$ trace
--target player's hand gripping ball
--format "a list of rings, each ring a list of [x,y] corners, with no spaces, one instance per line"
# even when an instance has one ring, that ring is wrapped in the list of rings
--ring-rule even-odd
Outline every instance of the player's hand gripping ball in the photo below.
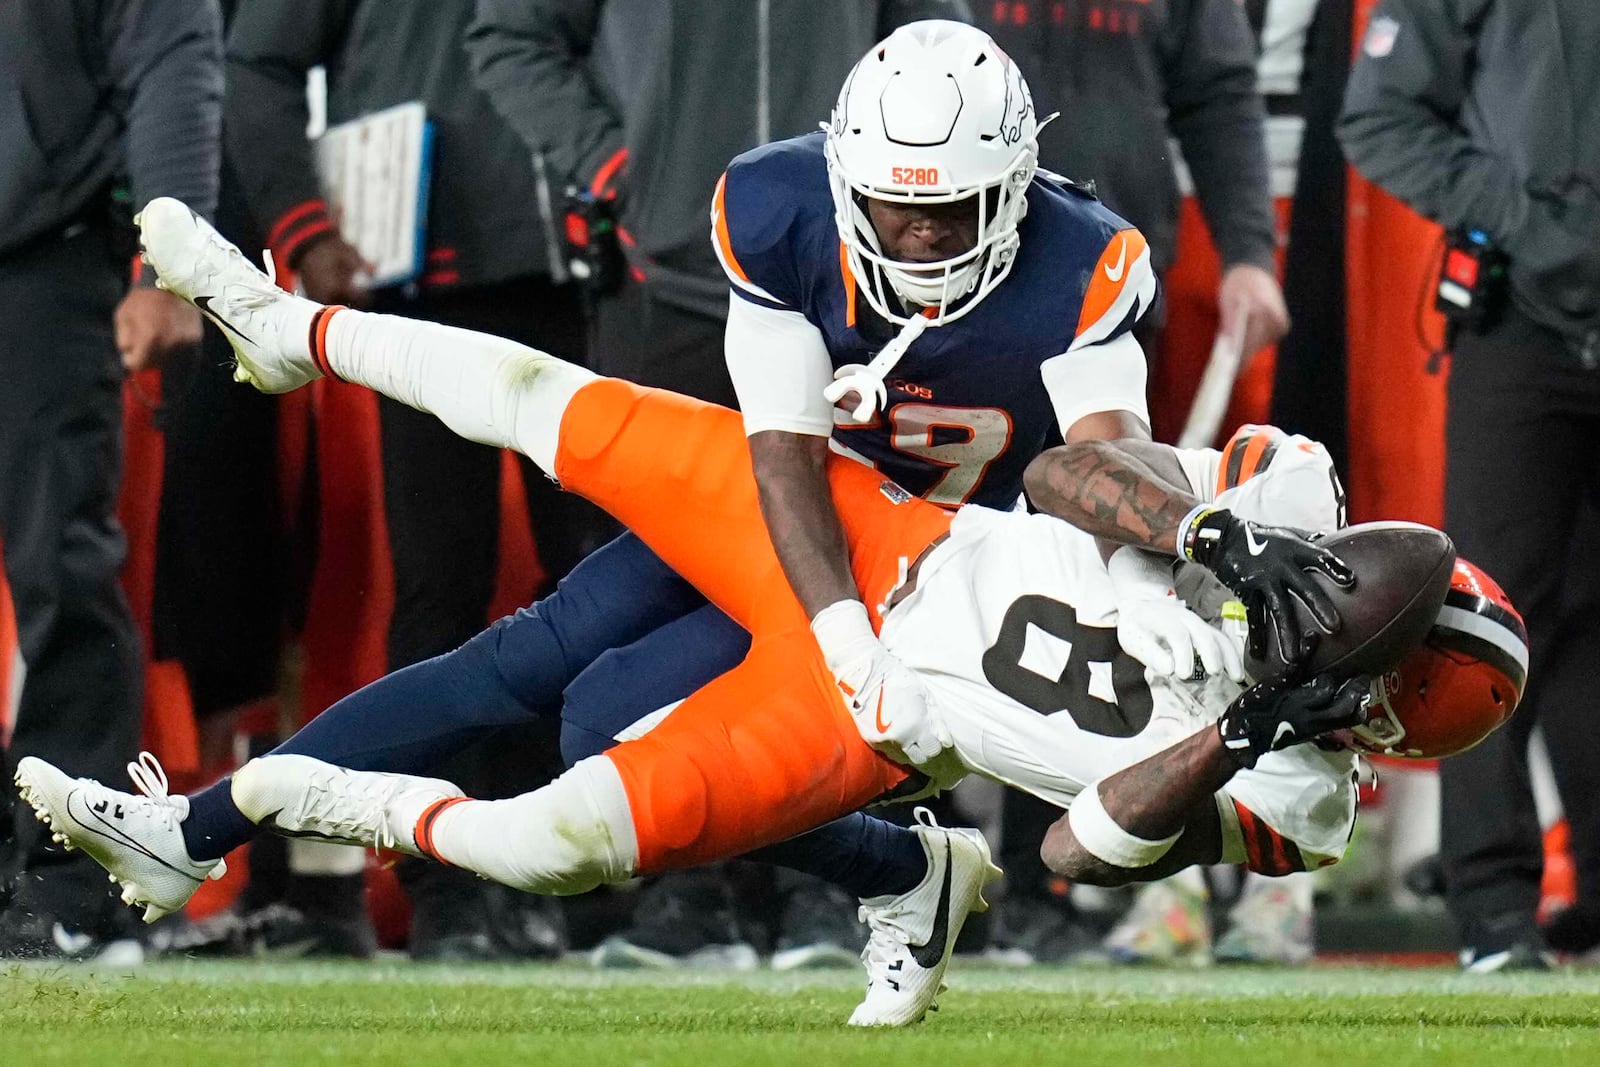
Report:
[[[1218,721],[1218,730],[1225,747],[1244,768],[1253,768],[1260,756],[1321,737],[1331,732],[1358,726],[1366,722],[1370,680],[1359,676],[1341,681],[1324,673],[1302,683],[1284,676],[1259,683],[1237,696]]]

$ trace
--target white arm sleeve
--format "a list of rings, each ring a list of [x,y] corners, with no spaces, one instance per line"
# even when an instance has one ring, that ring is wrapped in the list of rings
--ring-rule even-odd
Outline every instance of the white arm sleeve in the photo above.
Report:
[[[1105,343],[1074,348],[1041,363],[1041,374],[1064,435],[1081,417],[1105,411],[1124,410],[1136,415],[1148,426],[1149,418],[1145,394],[1146,380],[1146,361],[1140,345],[1131,334],[1125,333]]]
[[[833,378],[833,367],[822,333],[798,311],[760,306],[731,293],[725,340],[726,363],[742,410],[747,436],[768,429],[830,438],[833,428],[833,407],[822,394]]]
[[[1215,449],[1190,449],[1172,448],[1174,453],[1187,478],[1189,486],[1197,498],[1204,502],[1211,502],[1216,498],[1218,491],[1218,478],[1222,453]]]

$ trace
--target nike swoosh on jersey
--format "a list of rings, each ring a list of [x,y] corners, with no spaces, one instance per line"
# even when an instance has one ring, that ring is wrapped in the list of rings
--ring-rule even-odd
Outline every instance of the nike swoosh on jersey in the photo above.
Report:
[[[1108,279],[1114,283],[1120,282],[1124,274],[1126,265],[1127,240],[1124,236],[1121,240],[1119,255],[1115,268],[1106,263],[1103,268]]]
[[[892,726],[892,723],[885,723],[882,717],[884,694],[880,688],[878,701],[875,716],[875,725],[879,733],[886,733],[888,729]]]
[[[910,947],[910,952],[914,960],[927,971],[936,967],[944,955],[948,938],[949,916],[952,882],[952,859],[949,841],[946,837],[946,864],[941,891],[937,904],[937,913],[931,934],[923,945]]]
[[[1258,556],[1265,550],[1266,546],[1265,542],[1257,540],[1251,527],[1247,525],[1245,531],[1248,552],[1253,556]]]

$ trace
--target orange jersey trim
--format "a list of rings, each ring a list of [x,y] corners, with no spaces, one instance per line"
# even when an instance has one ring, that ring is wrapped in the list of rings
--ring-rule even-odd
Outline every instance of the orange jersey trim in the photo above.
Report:
[[[1239,820],[1240,831],[1246,853],[1246,865],[1250,870],[1271,876],[1279,876],[1306,870],[1306,865],[1299,849],[1293,842],[1281,835],[1236,799],[1232,801]]]
[[[1222,451],[1217,475],[1217,494],[1242,484],[1265,470],[1275,456],[1277,443],[1286,435],[1275,426],[1247,424],[1235,432]]]
[[[857,286],[849,262],[847,246],[840,240],[839,247],[839,262],[846,298],[846,328],[854,328],[857,320],[856,305]]]
[[[1133,274],[1133,267],[1147,251],[1147,242],[1139,230],[1130,228],[1118,232],[1107,245],[1093,269],[1084,297],[1076,332],[1081,335],[1102,318],[1119,299]]]
[[[715,239],[725,264],[741,281],[750,282],[749,277],[738,261],[734,253],[726,220],[725,197],[726,172],[719,179],[715,188],[713,200],[712,215]]]

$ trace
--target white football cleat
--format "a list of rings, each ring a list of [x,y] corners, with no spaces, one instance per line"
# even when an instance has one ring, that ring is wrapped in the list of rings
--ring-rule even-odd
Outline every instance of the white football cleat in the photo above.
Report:
[[[974,829],[947,829],[938,827],[925,807],[915,812],[921,825],[914,827],[928,857],[928,872],[922,883],[902,895],[863,900],[860,912],[870,931],[870,940],[861,957],[868,970],[868,992],[848,1020],[850,1026],[905,1026],[921,1021],[944,987],[942,979],[967,915],[989,908],[981,893],[985,886],[1002,876],[981,833]]]
[[[250,383],[264,393],[284,393],[322,377],[309,353],[311,321],[322,305],[286,292],[187,206],[174,198],[154,198],[136,218],[144,258],[158,273],[157,286],[191,303],[222,330],[236,354],[235,381]]]
[[[232,776],[232,799],[246,817],[261,827],[290,837],[309,837],[341,844],[398,851],[420,856],[412,835],[417,820],[427,807],[438,800],[465,796],[461,789],[448,781],[400,774],[353,771],[302,755],[270,755],[251,760]]]
[[[190,812],[187,797],[168,795],[166,777],[155,757],[147,752],[127,768],[141,795],[126,793],[85,778],[73,779],[44,760],[28,756],[19,761],[14,777],[19,793],[32,807],[38,819],[49,826],[54,840],[68,849],[81,849],[109,872],[111,881],[122,886],[122,898],[125,903],[145,906],[144,921],[149,923],[182,908],[205,880],[221,878],[227,870],[223,860],[195,861],[188,855],[179,824]]]

